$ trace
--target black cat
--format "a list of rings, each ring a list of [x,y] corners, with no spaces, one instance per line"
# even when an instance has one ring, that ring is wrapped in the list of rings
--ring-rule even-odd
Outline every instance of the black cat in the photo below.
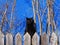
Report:
[[[27,32],[31,35],[31,39],[32,37],[36,31],[36,24],[34,22],[33,18],[26,18],[26,27],[25,34]]]

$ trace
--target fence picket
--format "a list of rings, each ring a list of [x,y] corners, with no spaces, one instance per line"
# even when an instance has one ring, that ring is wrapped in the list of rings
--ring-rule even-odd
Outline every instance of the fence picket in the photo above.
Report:
[[[41,37],[41,45],[48,45],[48,40],[49,42],[47,34],[45,32]]]
[[[58,39],[57,41],[57,35],[53,32],[51,36],[50,43],[52,45],[59,45],[57,43]]]
[[[41,45],[58,45],[58,41],[59,41],[59,45],[60,45],[60,37],[59,35],[59,40],[56,38],[58,38],[56,34],[54,33],[56,32],[53,32],[50,39],[50,44],[49,42],[49,38],[47,34],[45,33],[41,35]],[[39,37],[37,33],[35,31],[35,33],[32,38],[32,39],[31,38],[31,37],[27,31],[26,34],[24,36],[24,45],[31,45],[31,40],[32,40],[32,45],[40,45],[39,41]],[[7,33],[6,36],[6,45],[13,45],[13,37],[11,33]],[[15,45],[22,45],[22,38],[20,34],[21,33],[17,33],[15,37]],[[5,45],[4,42],[4,35],[0,30],[0,45]]]
[[[31,45],[31,37],[28,32],[24,35],[24,45]]]
[[[0,45],[4,45],[4,35],[0,30]]]
[[[7,33],[6,36],[6,45],[13,45],[13,37],[11,33]]]
[[[39,37],[37,33],[36,32],[33,36],[32,41],[32,45],[39,45]]]
[[[22,39],[20,33],[17,33],[15,37],[15,45],[22,45]]]

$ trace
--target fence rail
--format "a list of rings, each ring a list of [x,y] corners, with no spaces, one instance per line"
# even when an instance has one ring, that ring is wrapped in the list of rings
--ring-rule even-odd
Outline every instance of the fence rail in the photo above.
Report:
[[[23,37],[22,39],[22,35],[21,37],[20,33],[17,33],[15,37],[15,42],[14,40],[15,44],[16,45],[22,45],[22,40],[23,39],[24,39],[24,44],[23,45],[32,45],[30,44],[34,45],[60,45],[60,36],[58,36],[53,32],[51,36],[51,38],[50,38],[49,37],[46,33],[42,34],[41,38],[37,33],[34,34],[32,38],[31,37],[28,32],[23,36]],[[6,36],[6,45],[13,45],[13,37],[11,33],[7,33]],[[4,42],[4,36],[5,36],[1,31],[0,34],[0,45],[5,45]],[[40,42],[40,37],[41,39],[41,44],[40,44],[39,40]],[[50,40],[49,42],[49,38]],[[58,39],[59,39],[59,40],[58,41]],[[59,44],[58,43],[59,41]]]

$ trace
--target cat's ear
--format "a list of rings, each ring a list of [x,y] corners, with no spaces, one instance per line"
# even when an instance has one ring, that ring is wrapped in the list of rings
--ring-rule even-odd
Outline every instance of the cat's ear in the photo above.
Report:
[[[29,18],[26,18],[27,21]]]
[[[33,19],[33,17],[30,18]]]
[[[34,17],[28,18],[26,16],[26,20],[32,20],[33,18]]]
[[[32,18],[28,18],[31,20],[33,20],[33,17],[30,17]]]

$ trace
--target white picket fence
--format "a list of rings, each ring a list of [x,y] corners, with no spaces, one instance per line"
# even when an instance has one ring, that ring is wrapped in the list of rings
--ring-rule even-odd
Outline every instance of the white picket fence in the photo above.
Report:
[[[16,45],[22,45],[22,39],[24,38],[24,45],[31,45],[31,40],[32,40],[32,45],[40,45],[40,41],[39,43],[40,37],[41,39],[41,45],[58,45],[58,41],[57,43],[58,39],[57,41],[57,35],[53,32],[51,36],[52,36],[50,40],[50,44],[49,42],[49,38],[47,34],[45,33],[41,35],[41,37],[36,33],[33,35],[32,39],[31,38],[31,37],[28,32],[23,36],[23,38],[22,37],[20,34],[21,33],[17,33],[15,37],[15,42],[14,40],[15,44]],[[13,45],[13,37],[11,33],[7,33],[6,36],[6,45]],[[5,45],[4,42],[4,35],[1,31],[0,33],[0,45]],[[60,45],[60,35],[59,37],[59,45]]]

